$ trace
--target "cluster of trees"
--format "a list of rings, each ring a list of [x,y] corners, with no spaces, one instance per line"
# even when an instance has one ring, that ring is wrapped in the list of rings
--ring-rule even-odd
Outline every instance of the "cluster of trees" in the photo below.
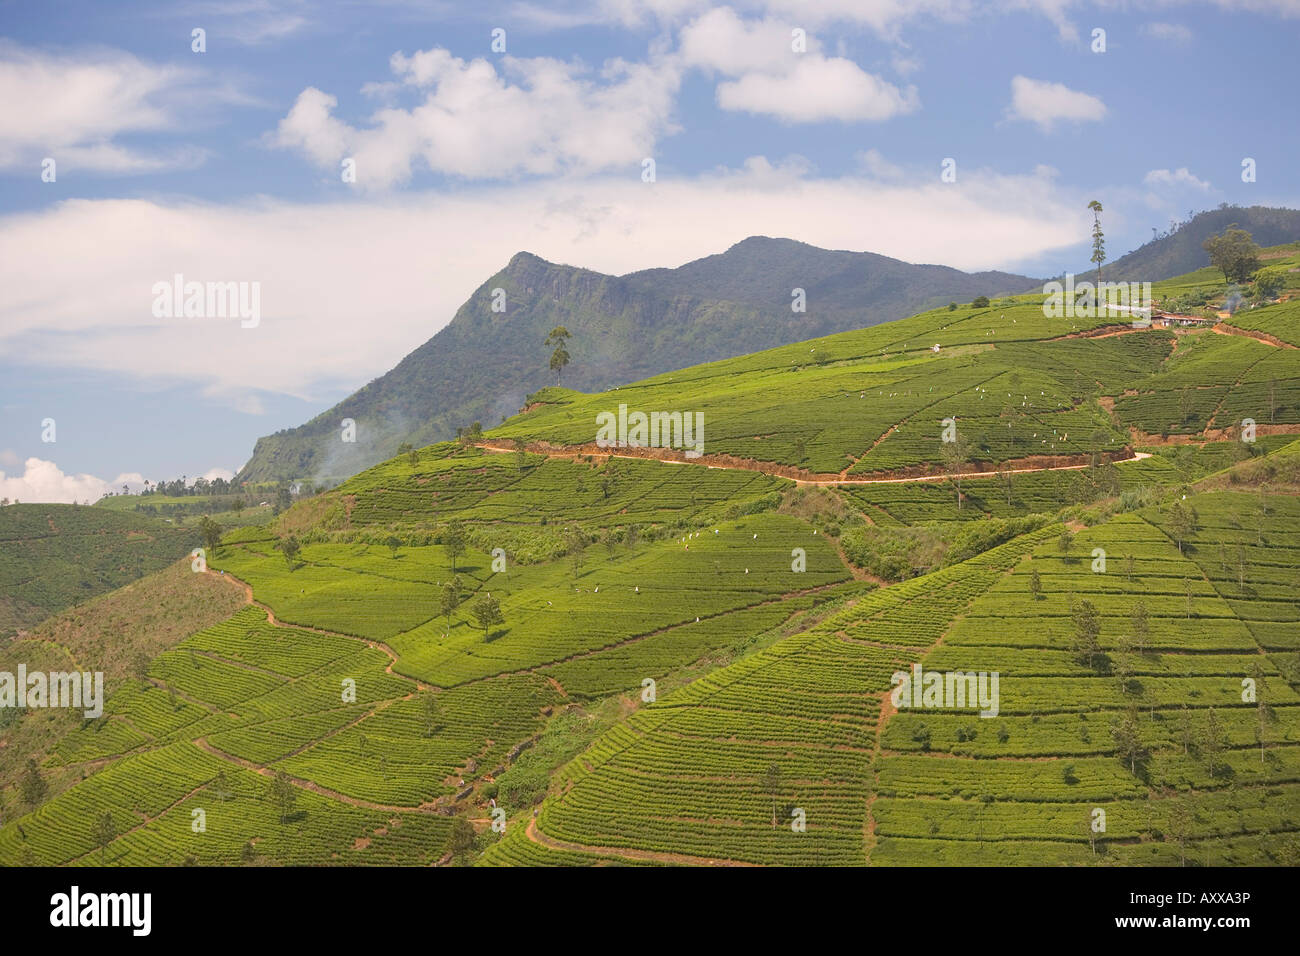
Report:
[[[1072,605],[1071,616],[1075,632],[1074,653],[1079,664],[1099,673],[1108,670],[1118,682],[1121,694],[1127,696],[1133,692],[1133,681],[1140,656],[1146,653],[1150,629],[1149,613],[1144,601],[1138,600],[1130,614],[1131,634],[1122,635],[1116,642],[1117,653],[1114,660],[1103,652],[1100,644],[1101,618],[1095,606],[1087,599]],[[1207,710],[1200,733],[1194,729],[1190,713],[1184,705],[1175,736],[1186,755],[1195,750],[1206,759],[1208,772],[1213,777],[1221,765],[1218,756],[1228,745],[1226,732],[1214,707]],[[1149,755],[1143,738],[1138,700],[1133,699],[1123,716],[1112,721],[1110,731],[1118,755],[1127,762],[1131,773],[1137,775],[1139,762]],[[1262,762],[1265,758],[1270,724],[1275,720],[1272,708],[1264,699],[1267,682],[1260,665],[1256,661],[1251,674],[1256,686],[1256,734]],[[1031,578],[1031,590],[1037,595],[1038,588]],[[1155,703],[1152,699],[1151,708],[1153,716]]]
[[[1206,239],[1201,245],[1209,255],[1212,266],[1222,271],[1227,282],[1243,284],[1254,281],[1253,296],[1260,301],[1276,298],[1288,284],[1287,270],[1282,267],[1261,267],[1260,257],[1261,251],[1250,233],[1234,223],[1226,228],[1223,233]]]
[[[1202,247],[1209,255],[1212,266],[1221,270],[1227,281],[1241,283],[1248,281],[1253,273],[1259,268],[1260,247],[1254,243],[1252,235],[1234,223],[1225,229],[1222,234],[1209,237],[1202,243]]]
[[[499,600],[487,592],[483,592],[469,607],[469,612],[478,626],[484,630],[484,641],[490,640],[492,629],[506,623]],[[448,629],[450,631],[452,614],[464,603],[465,597],[464,593],[465,589],[462,579],[457,575],[443,585],[440,597],[440,609],[446,620]]]
[[[139,494],[146,495],[157,495],[177,497],[226,495],[240,492],[243,486],[223,478],[208,479],[204,477],[196,478],[191,484],[187,476],[183,475],[178,479],[156,482],[144,481],[144,488]],[[122,484],[121,494],[126,495],[131,494],[128,485]],[[109,496],[116,493],[109,491]]]
[[[475,421],[470,426],[464,427],[458,427],[456,435],[458,441],[462,447],[468,447],[482,440],[482,427],[481,422]],[[417,459],[412,452],[411,463],[414,464]]]
[[[179,497],[207,499],[204,504],[137,504],[135,511],[155,515],[184,514],[194,510],[204,510],[210,513],[228,508],[238,513],[258,503],[260,497],[271,502],[276,515],[288,508],[296,498],[317,493],[321,489],[300,483],[282,483],[272,491],[268,489],[248,489],[243,485],[221,478],[213,479],[199,478],[190,483],[185,475],[178,479],[154,483],[146,480],[140,496]],[[120,492],[107,492],[106,496],[132,494],[128,485],[122,484]],[[231,501],[220,501],[216,499],[232,497]],[[402,449],[411,449],[409,444]]]

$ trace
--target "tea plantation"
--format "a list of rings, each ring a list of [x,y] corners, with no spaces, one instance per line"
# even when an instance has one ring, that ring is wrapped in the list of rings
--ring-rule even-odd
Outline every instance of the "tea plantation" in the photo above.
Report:
[[[41,710],[5,709],[0,743],[13,743],[0,784],[0,865],[1294,865],[1300,862],[1300,374],[1295,299],[1241,311],[1213,327],[1136,328],[1114,317],[1049,318],[1035,295],[961,307],[678,371],[592,395],[548,387],[498,428],[404,453],[277,514],[255,507],[200,560],[171,567],[169,589],[144,578],[136,594],[175,618],[152,639],[123,629],[118,642],[72,638],[92,623],[108,634],[119,620],[89,603],[0,646],[0,671],[30,662],[109,672],[104,713],[40,736]],[[5,507],[6,607],[16,621],[33,606],[54,610],[180,557],[193,546],[122,502],[45,517]],[[598,415],[629,410],[703,415],[703,450],[597,446]],[[1158,285],[1157,298],[1215,286],[1200,274]],[[95,569],[89,583],[40,571],[64,565]]]

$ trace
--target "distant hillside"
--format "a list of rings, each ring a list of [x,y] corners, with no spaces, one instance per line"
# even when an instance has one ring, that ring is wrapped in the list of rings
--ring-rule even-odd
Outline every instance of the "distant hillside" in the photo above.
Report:
[[[16,504],[0,508],[0,637],[30,626],[57,612],[166,567],[199,542],[196,530],[175,528],[162,521],[140,515],[120,514],[91,507],[57,504]]]
[[[555,382],[543,341],[552,327],[564,324],[573,334],[562,384],[591,392],[675,369],[905,317],[937,304],[1025,290],[1037,280],[1001,272],[970,274],[942,266],[910,264],[874,254],[824,250],[791,240],[750,237],[725,252],[672,269],[654,269],[618,277],[549,262],[522,251],[506,267],[483,283],[447,326],[406,357],[395,368],[304,425],[261,438],[237,479],[247,481],[306,479],[318,482],[344,478],[393,455],[402,441],[421,446],[453,436],[457,428],[479,420],[486,429],[518,411],[528,393]],[[348,417],[358,423],[355,443],[341,441],[340,423]],[[792,313],[792,289],[804,289],[808,311]],[[506,312],[492,312],[492,290],[505,289]]]
[[[1263,247],[1285,244],[1300,239],[1300,210],[1259,206],[1243,207],[1225,205],[1196,215],[1170,233],[1152,241],[1112,262],[1103,264],[1103,279],[1110,281],[1158,281],[1192,272],[1210,265],[1209,258],[1202,245],[1205,239],[1219,233],[1235,222],[1251,234],[1256,243]],[[1094,266],[1089,265],[1075,270],[1075,275],[1083,275],[1096,270]]]

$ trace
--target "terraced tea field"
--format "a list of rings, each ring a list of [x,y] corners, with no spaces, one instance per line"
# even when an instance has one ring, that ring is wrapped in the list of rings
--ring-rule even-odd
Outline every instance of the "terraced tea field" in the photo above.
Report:
[[[1300,441],[1300,363],[1292,301],[1239,312],[1229,329],[1136,329],[1113,319],[1049,319],[1036,295],[961,307],[674,372],[593,395],[548,387],[497,429],[401,454],[273,517],[254,511],[198,564],[171,567],[168,587],[142,582],[160,604],[148,637],[105,638],[123,619],[91,601],[0,647],[0,665],[103,667],[110,676],[102,717],[70,717],[43,735],[38,711],[5,715],[0,864],[683,865],[1293,864],[1300,860]],[[595,416],[619,408],[703,414],[705,451],[596,447]],[[1214,285],[1200,273],[1158,287],[1167,296]],[[143,519],[102,507],[95,520],[128,526]],[[902,541],[893,571],[874,558]]]
[[[68,607],[117,588],[147,574],[158,571],[200,542],[197,534],[145,516],[109,513],[84,507],[56,504],[14,504],[0,508],[0,637],[8,636]]]

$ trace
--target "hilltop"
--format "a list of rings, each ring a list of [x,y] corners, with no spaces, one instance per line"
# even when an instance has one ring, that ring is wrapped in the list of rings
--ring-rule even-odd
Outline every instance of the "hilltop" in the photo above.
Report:
[[[555,382],[542,341],[553,327],[564,324],[574,336],[568,347],[573,358],[562,379],[566,386],[594,391],[688,365],[729,357],[815,336],[883,323],[937,304],[1029,288],[1036,280],[999,271],[971,274],[940,266],[910,264],[874,254],[824,250],[791,240],[751,237],[723,252],[673,269],[654,269],[618,277],[546,261],[525,251],[515,255],[504,269],[486,280],[460,309],[450,323],[385,374],[304,425],[260,438],[238,481],[305,479],[318,483],[342,479],[394,454],[401,442],[423,445],[454,436],[456,429],[480,420],[486,428],[519,410],[527,393]],[[355,443],[340,442],[340,423],[347,417],[358,423]],[[807,312],[792,313],[792,289],[806,291]],[[505,290],[505,312],[492,311],[493,289]]]
[[[1263,247],[1276,246],[1300,240],[1300,210],[1260,206],[1244,207],[1225,205],[1199,213],[1137,249],[1103,266],[1103,278],[1109,281],[1159,281],[1194,272],[1210,265],[1209,258],[1201,244],[1208,238],[1220,234],[1233,223],[1251,233],[1256,243]],[[1090,265],[1076,270],[1075,274],[1082,276],[1095,271],[1095,266]]]

